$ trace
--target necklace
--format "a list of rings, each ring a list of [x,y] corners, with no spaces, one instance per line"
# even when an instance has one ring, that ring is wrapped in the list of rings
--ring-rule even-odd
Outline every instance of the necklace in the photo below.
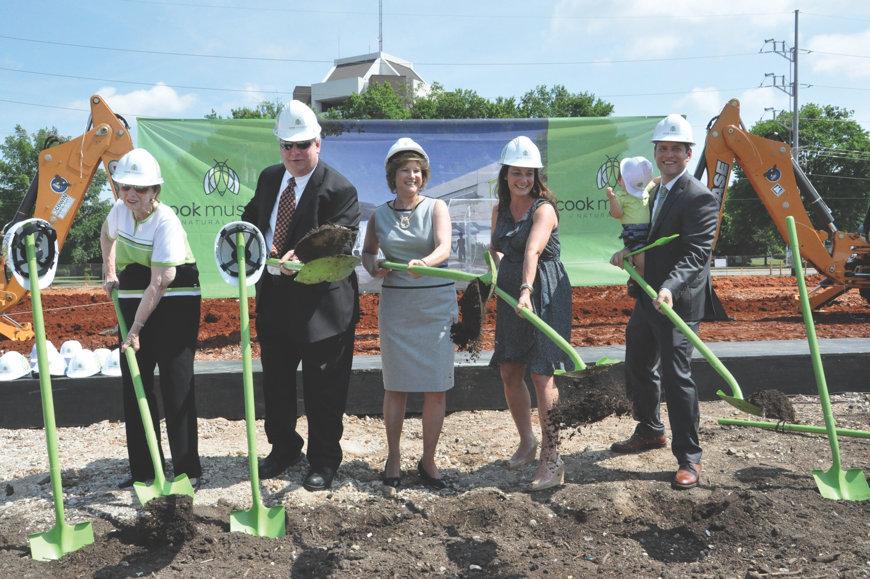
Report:
[[[412,202],[410,207],[406,209],[400,209],[396,207],[396,201],[393,202],[392,207],[393,210],[399,218],[399,227],[404,230],[410,229],[411,215],[416,207],[419,203],[416,198]]]

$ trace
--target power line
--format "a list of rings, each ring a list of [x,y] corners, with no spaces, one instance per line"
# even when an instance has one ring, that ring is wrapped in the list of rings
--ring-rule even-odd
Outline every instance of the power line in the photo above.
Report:
[[[818,13],[801,11],[802,15],[803,14],[820,17],[835,19],[841,19],[851,21],[870,21],[870,17],[858,17],[851,15],[847,16],[839,15]]]
[[[830,178],[865,181],[870,181],[870,177],[852,177],[839,175],[821,174],[809,174],[808,172],[807,177],[816,178],[814,177]]]
[[[685,61],[724,58],[743,56],[758,56],[757,52],[737,53],[706,55],[700,55],[664,58],[616,59],[600,59],[576,61],[470,62],[436,62],[416,61],[416,65],[437,66],[554,66],[607,64]],[[0,35],[0,38],[14,41],[97,50],[166,56],[178,56],[232,60],[276,62],[314,63],[319,64],[332,64],[333,60],[313,59],[301,59],[245,56],[179,52],[175,51],[161,51],[114,47],[61,42],[4,35]]]
[[[173,88],[227,92],[275,94],[289,94],[290,91],[281,91],[250,89],[240,89],[224,87],[216,87],[181,85],[159,81],[153,81],[149,82],[141,81],[131,81],[125,80],[83,76],[55,73],[51,73],[4,67],[0,66],[0,70],[18,73],[71,79],[76,80],[83,80],[135,85],[144,86],[151,86],[162,84]]]
[[[605,15],[592,16],[560,15],[549,16],[529,14],[481,14],[446,12],[418,12],[384,11],[384,16],[417,17],[438,17],[482,19],[555,20],[577,20],[581,21],[610,20],[690,19],[694,20],[703,19],[741,18],[749,16],[775,16],[785,14],[790,12],[759,12],[680,15],[658,14],[609,16]],[[306,9],[242,6],[223,4],[187,2],[166,2],[146,0],[119,0],[124,2],[158,6],[170,6],[201,8],[212,8],[245,11],[250,12],[275,12],[312,14],[377,16],[377,12],[369,11]]]
[[[825,55],[840,56],[858,58],[870,59],[870,55],[860,55],[844,53],[823,51],[815,50],[807,50],[808,54],[820,54]]]
[[[842,90],[851,90],[866,91],[870,91],[870,88],[862,87],[855,87],[837,86],[811,83],[806,86],[811,87],[815,87],[835,89]]]

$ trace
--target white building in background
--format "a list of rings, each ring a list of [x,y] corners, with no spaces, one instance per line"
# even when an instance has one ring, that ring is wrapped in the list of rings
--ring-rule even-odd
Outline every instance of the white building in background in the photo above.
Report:
[[[321,82],[306,86],[295,86],[292,97],[306,103],[317,113],[323,112],[344,102],[350,95],[365,92],[371,83],[389,83],[397,93],[411,94],[415,96],[426,96],[431,88],[414,69],[412,63],[384,52],[378,52],[369,54],[350,57],[335,60],[333,66]]]

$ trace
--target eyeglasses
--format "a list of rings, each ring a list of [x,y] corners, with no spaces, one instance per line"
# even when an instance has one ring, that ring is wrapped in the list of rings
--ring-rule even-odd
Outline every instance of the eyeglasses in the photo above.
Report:
[[[153,186],[134,186],[126,184],[120,184],[119,187],[121,191],[128,191],[132,189],[137,193],[141,194],[146,192],[150,190]]]
[[[295,147],[300,150],[306,150],[314,143],[314,139],[298,142],[280,141],[280,146],[283,150],[288,151],[292,150]]]

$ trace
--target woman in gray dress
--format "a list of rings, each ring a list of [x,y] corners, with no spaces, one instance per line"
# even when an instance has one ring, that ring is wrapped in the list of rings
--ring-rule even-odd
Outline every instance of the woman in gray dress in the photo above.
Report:
[[[564,466],[559,455],[559,427],[549,421],[549,413],[558,400],[558,393],[553,376],[554,370],[568,362],[567,356],[547,338],[519,315],[519,309],[531,309],[564,337],[570,339],[571,317],[571,285],[560,257],[556,198],[541,180],[540,171],[543,167],[539,150],[528,137],[520,136],[509,142],[503,149],[500,161],[502,165],[498,178],[498,203],[493,209],[491,253],[499,265],[497,283],[499,287],[518,298],[517,312],[499,299],[496,316],[496,343],[491,365],[499,368],[504,387],[505,396],[520,437],[519,447],[508,462],[509,468],[518,468],[536,460],[538,441],[532,428],[530,395],[523,378],[528,368],[535,388],[542,439],[540,460],[530,485],[531,491],[560,486],[564,481]]]
[[[387,184],[396,195],[394,200],[378,207],[368,221],[363,250],[363,264],[372,276],[384,278],[379,305],[379,328],[385,393],[383,407],[388,453],[383,475],[383,483],[397,488],[401,483],[401,465],[400,442],[408,392],[423,392],[423,455],[417,466],[419,477],[429,486],[438,489],[447,487],[435,462],[435,452],[442,428],[446,405],[446,391],[454,386],[454,351],[449,330],[457,315],[456,293],[453,282],[435,278],[423,277],[404,271],[389,271],[378,267],[377,254],[380,248],[388,260],[422,266],[436,267],[445,263],[451,252],[451,221],[444,201],[423,196],[421,192],[429,178],[429,159],[422,147],[410,138],[400,138],[390,149],[386,158]]]

